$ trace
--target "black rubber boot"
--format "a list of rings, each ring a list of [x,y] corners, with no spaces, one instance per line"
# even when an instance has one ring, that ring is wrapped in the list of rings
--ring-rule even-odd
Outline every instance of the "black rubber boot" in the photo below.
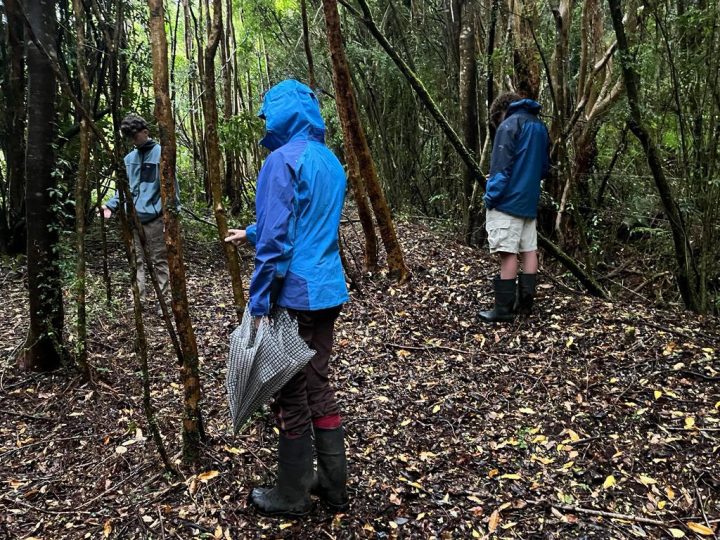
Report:
[[[249,497],[249,501],[261,514],[269,516],[279,516],[294,518],[305,516],[312,510],[312,503],[308,493],[313,481],[313,462],[311,433],[309,429],[301,438],[291,439],[280,435],[278,447],[278,472],[276,485],[271,488],[254,488]]]
[[[349,504],[346,486],[347,476],[347,466],[344,442],[344,428],[342,426],[330,430],[315,428],[315,443],[317,454],[317,474],[312,493],[318,496],[333,512],[341,512],[348,509]]]
[[[479,315],[480,319],[487,322],[506,321],[512,321],[515,316],[514,311],[516,295],[516,283],[514,279],[502,279],[498,276],[493,281],[495,297],[495,306],[493,310],[487,311],[481,311]]]
[[[528,315],[531,313],[536,293],[537,274],[529,274],[521,273],[518,277],[518,292],[517,313],[521,315]]]

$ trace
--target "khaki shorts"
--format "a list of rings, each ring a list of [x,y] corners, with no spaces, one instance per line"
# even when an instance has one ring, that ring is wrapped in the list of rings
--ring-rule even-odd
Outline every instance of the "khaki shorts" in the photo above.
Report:
[[[486,228],[488,235],[489,245],[491,253],[501,252],[514,253],[529,252],[537,250],[537,243],[536,220],[517,217],[493,209],[486,212]]]

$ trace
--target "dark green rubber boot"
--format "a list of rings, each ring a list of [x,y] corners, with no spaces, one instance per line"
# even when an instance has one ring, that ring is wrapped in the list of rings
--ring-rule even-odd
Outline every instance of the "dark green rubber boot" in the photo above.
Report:
[[[533,306],[536,293],[537,278],[537,274],[529,274],[521,273],[518,277],[518,294],[517,313],[521,315],[530,315]]]
[[[344,428],[341,426],[335,429],[325,429],[315,428],[315,443],[317,454],[317,472],[316,481],[311,492],[318,496],[333,512],[341,512],[349,509],[349,501],[346,488],[347,474],[347,465],[344,441]]]
[[[262,515],[295,518],[306,516],[312,509],[312,503],[308,493],[313,481],[313,452],[311,433],[309,429],[305,434],[298,438],[292,439],[280,435],[278,447],[278,472],[276,486],[269,488],[254,488],[249,497],[249,501]]]
[[[493,281],[495,300],[495,305],[494,309],[487,311],[481,311],[479,315],[480,319],[486,322],[493,322],[512,321],[515,317],[514,311],[516,295],[516,284],[515,279],[502,279],[498,276]]]

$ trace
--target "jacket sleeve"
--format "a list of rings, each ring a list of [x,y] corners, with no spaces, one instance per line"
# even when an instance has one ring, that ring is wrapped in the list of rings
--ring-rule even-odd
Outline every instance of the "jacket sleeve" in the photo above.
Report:
[[[256,246],[257,240],[257,223],[252,223],[247,226],[245,230],[246,232],[246,237],[249,242],[254,246]]]
[[[517,137],[517,122],[504,122],[497,131],[493,147],[491,159],[491,168],[486,187],[486,192],[484,198],[485,204],[488,209],[493,209],[501,202],[503,194],[509,182],[511,176]]]
[[[278,153],[269,155],[258,176],[256,199],[257,224],[255,230],[255,269],[251,280],[249,294],[250,311],[253,316],[263,316],[269,314],[272,301],[279,291],[288,268],[293,245],[294,227],[294,195],[293,176],[282,155]]]
[[[117,209],[119,205],[119,189],[116,189],[114,194],[112,198],[108,200],[104,205],[114,213]]]
[[[119,200],[120,188],[116,187],[115,193],[111,199],[105,204],[113,213],[117,211],[119,204]],[[131,176],[131,174],[128,163],[128,157],[126,156],[124,161],[125,165],[125,170],[126,178],[128,181],[128,185],[130,193],[133,194],[134,192],[133,188],[135,183],[137,183],[135,178]],[[116,183],[117,186],[117,180]]]

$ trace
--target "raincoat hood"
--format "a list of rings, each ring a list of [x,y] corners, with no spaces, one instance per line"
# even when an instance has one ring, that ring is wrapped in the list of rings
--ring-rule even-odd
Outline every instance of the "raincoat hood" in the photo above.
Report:
[[[534,100],[525,98],[514,102],[510,104],[507,111],[506,118],[519,111],[524,110],[536,115],[540,112],[541,108],[540,104]]]
[[[312,90],[307,86],[295,80],[290,79],[279,83],[266,92],[261,109],[257,115],[265,120],[266,133],[260,144],[273,151],[295,139],[303,139],[324,142],[325,125],[321,115],[318,101]]]

